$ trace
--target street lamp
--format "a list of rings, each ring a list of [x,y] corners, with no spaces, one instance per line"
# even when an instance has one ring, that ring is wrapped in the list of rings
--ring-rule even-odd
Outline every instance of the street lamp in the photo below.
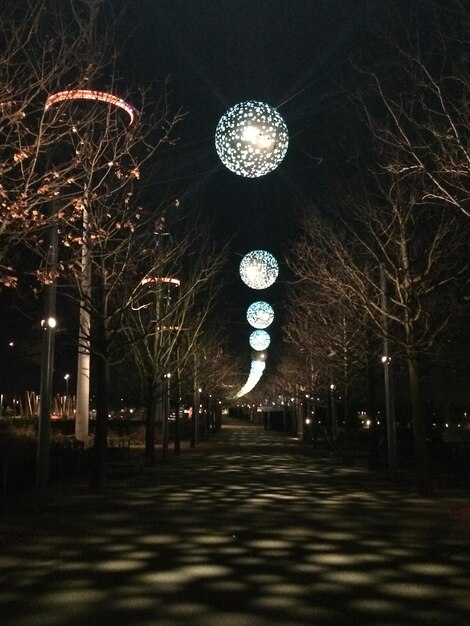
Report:
[[[167,379],[166,394],[166,404],[163,421],[162,428],[162,455],[164,456],[168,453],[169,433],[169,426],[170,408],[171,386],[171,373],[168,373],[163,376]]]
[[[68,373],[64,375],[64,379],[66,384],[66,397],[68,397],[69,385],[70,373],[69,375]]]
[[[76,404],[75,427],[75,437],[83,442],[88,438],[89,422],[90,365],[91,356],[90,345],[91,315],[90,311],[91,291],[91,251],[89,227],[89,208],[90,198],[89,189],[85,187],[85,196],[83,206],[83,221],[82,226],[83,238],[81,250],[79,320]],[[77,102],[100,102],[109,107],[123,111],[127,114],[128,125],[133,125],[138,114],[133,106],[111,93],[94,90],[77,88],[58,92],[49,95],[46,100],[44,110],[52,112],[64,103]],[[95,20],[97,7],[101,0],[83,0],[90,5],[91,19]]]

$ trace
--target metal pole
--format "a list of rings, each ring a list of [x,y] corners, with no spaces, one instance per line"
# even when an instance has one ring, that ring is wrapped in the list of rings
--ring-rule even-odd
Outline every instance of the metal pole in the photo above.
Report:
[[[44,330],[42,356],[40,390],[40,405],[39,410],[36,467],[36,492],[38,499],[45,495],[49,481],[50,469],[51,410],[54,366],[54,351],[56,320],[56,275],[58,252],[58,233],[56,225],[52,225],[50,232],[49,259],[48,268],[51,273],[51,281],[45,288],[44,319],[42,323]]]
[[[384,366],[384,378],[385,388],[386,410],[388,449],[388,456],[389,470],[392,480],[396,479],[397,465],[396,440],[395,415],[395,410],[393,390],[393,375],[391,367],[391,360],[389,352],[388,331],[388,302],[387,283],[384,268],[380,267],[381,275],[382,304],[383,312],[383,323],[384,329],[382,362]]]
[[[166,397],[165,407],[163,419],[162,448],[162,453],[165,457],[168,451],[169,441],[169,424],[170,410],[171,374],[167,372],[166,376],[167,380]]]

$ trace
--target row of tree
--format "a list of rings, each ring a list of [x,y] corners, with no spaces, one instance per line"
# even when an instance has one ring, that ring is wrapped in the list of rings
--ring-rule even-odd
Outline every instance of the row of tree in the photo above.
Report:
[[[126,25],[110,11],[111,5],[85,0],[57,1],[53,0],[2,4],[0,115],[1,175],[0,192],[0,282],[30,300],[32,293],[47,296],[46,332],[55,332],[47,326],[47,318],[54,315],[57,290],[60,315],[75,319],[76,352],[91,355],[96,401],[94,484],[98,487],[104,480],[110,381],[129,380],[145,390],[147,407],[146,456],[153,461],[155,440],[154,426],[157,407],[163,403],[164,377],[170,374],[182,400],[203,384],[219,394],[228,365],[222,341],[209,322],[225,252],[211,243],[209,226],[163,185],[157,197],[150,183],[161,175],[157,157],[175,144],[175,128],[185,114],[171,108],[166,84],[129,90],[120,77],[122,51],[116,47]],[[95,99],[68,98],[47,107],[48,97],[68,89],[97,91],[116,95],[132,104],[132,110]],[[47,446],[49,435],[46,431],[38,460],[47,479]],[[43,369],[49,364],[54,347],[51,339]]]
[[[470,189],[470,76],[468,68],[468,43],[470,35],[470,9],[467,3],[451,2],[444,8],[429,2],[403,11],[401,29],[397,31],[395,19],[393,34],[382,30],[373,43],[381,49],[380,63],[354,64],[354,78],[362,84],[359,92],[349,83],[346,96],[361,122],[356,138],[352,139],[340,175],[333,173],[325,202],[319,206],[306,205],[301,219],[302,235],[293,245],[287,260],[293,274],[287,322],[284,329],[285,341],[291,350],[290,369],[296,372],[297,381],[312,394],[333,384],[342,391],[346,421],[351,419],[347,398],[352,388],[366,388],[364,407],[373,424],[377,419],[376,377],[384,349],[392,351],[383,358],[406,364],[418,490],[424,494],[432,491],[427,440],[426,398],[422,389],[422,378],[437,364],[462,368],[458,374],[468,376],[468,358],[463,347],[468,337]],[[448,349],[458,341],[463,348],[455,354]],[[351,143],[359,156],[351,160]]]

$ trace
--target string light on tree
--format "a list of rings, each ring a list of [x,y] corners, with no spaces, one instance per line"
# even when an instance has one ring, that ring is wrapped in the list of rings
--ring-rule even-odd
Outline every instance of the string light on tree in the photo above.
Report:
[[[274,321],[274,311],[271,305],[264,301],[255,301],[248,307],[246,315],[248,323],[255,329],[265,329]]]
[[[277,261],[273,255],[266,251],[262,250],[254,250],[245,255],[241,261],[239,270],[242,281],[249,287],[253,289],[264,289],[270,287],[276,280],[279,273],[279,267]]]
[[[268,332],[264,330],[254,330],[250,335],[249,339],[249,343],[252,348],[257,351],[261,351],[265,350],[269,347],[270,343],[270,336]]]
[[[245,101],[232,107],[222,116],[216,128],[215,143],[217,153],[223,164],[231,171],[238,175],[251,178],[256,178],[267,174],[275,169],[282,161],[287,151],[288,145],[288,131],[284,121],[275,108],[265,103],[256,101]]]

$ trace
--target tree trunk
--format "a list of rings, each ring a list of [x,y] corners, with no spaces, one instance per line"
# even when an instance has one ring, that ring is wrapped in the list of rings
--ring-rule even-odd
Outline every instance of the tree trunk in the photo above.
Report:
[[[107,428],[108,424],[108,403],[110,376],[108,349],[107,318],[107,306],[105,280],[101,277],[97,296],[100,300],[99,312],[96,317],[96,406],[95,435],[93,449],[93,457],[91,479],[92,488],[98,489],[104,485],[106,481]]]
[[[96,398],[96,408],[95,431],[93,450],[93,458],[91,480],[91,484],[92,488],[98,489],[104,485],[106,481],[106,464],[107,442],[108,408],[109,368],[108,360],[105,355],[100,354],[96,361],[96,381],[97,385]]]
[[[377,403],[376,380],[376,369],[371,357],[369,355],[367,366],[367,416],[370,422],[368,434],[369,434],[369,469],[377,469],[379,463],[379,459],[377,423]]]
[[[415,462],[416,480],[416,484],[419,495],[428,496],[432,495],[433,489],[432,478],[430,474],[430,470],[428,452],[426,438],[426,427],[423,403],[421,396],[421,387],[418,362],[416,357],[411,356],[407,358],[408,364],[409,380],[412,416],[412,424]]]
[[[156,387],[152,379],[149,377],[147,388],[147,399],[145,427],[145,460],[152,464],[155,462],[155,425],[156,403]]]

